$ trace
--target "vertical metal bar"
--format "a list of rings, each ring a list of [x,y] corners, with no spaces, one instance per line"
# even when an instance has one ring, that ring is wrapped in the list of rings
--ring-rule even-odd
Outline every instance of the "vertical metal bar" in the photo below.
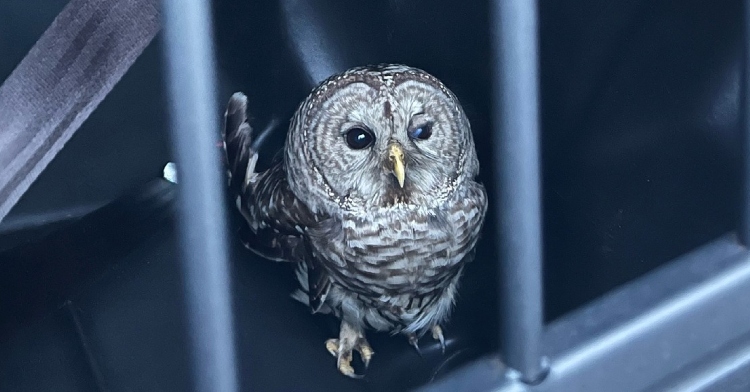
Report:
[[[546,366],[542,358],[541,337],[543,326],[541,205],[540,186],[538,98],[538,74],[537,5],[535,0],[494,0],[491,4],[491,29],[493,70],[493,118],[495,126],[493,134],[494,162],[496,172],[499,176],[495,189],[499,201],[496,216],[502,239],[497,244],[500,257],[500,271],[502,346],[506,364],[520,373],[521,379],[528,383],[536,383],[546,375]]]
[[[742,169],[743,177],[741,207],[741,216],[740,227],[738,231],[740,241],[746,246],[750,246],[750,0],[744,0],[743,37],[744,42],[743,49],[742,69],[741,73],[742,87],[740,94],[741,103],[739,107],[739,113],[741,121],[741,137],[743,150],[742,155],[743,165]]]
[[[215,92],[215,72],[210,11],[207,0],[164,0],[163,7],[166,58],[173,145],[179,176],[179,199],[181,210],[179,227],[184,270],[189,329],[195,390],[232,392],[237,390],[234,338],[226,239],[226,219],[223,201],[219,151],[216,147],[219,133],[219,123]]]

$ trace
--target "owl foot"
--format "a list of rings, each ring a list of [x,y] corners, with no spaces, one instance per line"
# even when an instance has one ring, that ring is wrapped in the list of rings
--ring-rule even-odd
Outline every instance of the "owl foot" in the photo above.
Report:
[[[443,354],[445,353],[446,346],[444,337],[442,329],[439,325],[434,325],[431,329],[433,339],[438,340],[440,343]]]
[[[432,338],[440,342],[441,349],[444,355],[446,347],[445,340],[442,329],[439,325],[436,325],[431,328]],[[406,336],[410,345],[414,347],[417,353],[421,356],[423,356],[419,347],[419,338],[417,334],[413,333],[405,333],[405,337]]]
[[[357,351],[367,369],[374,352],[365,338],[363,333],[357,328],[348,323],[342,321],[340,332],[339,339],[330,339],[326,341],[326,348],[333,356],[337,358],[337,367],[340,372],[348,377],[357,378],[364,376],[356,374],[351,364],[353,357],[353,351]]]

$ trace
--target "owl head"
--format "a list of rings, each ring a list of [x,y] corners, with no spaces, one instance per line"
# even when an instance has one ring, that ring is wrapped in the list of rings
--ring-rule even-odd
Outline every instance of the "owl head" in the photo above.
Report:
[[[295,194],[314,211],[328,211],[332,208],[357,209],[400,207],[407,205],[429,207],[441,203],[464,181],[473,179],[478,174],[478,163],[469,122],[456,96],[436,78],[422,70],[402,65],[380,65],[354,68],[329,78],[314,89],[300,106],[292,119],[285,150],[285,164],[290,185]]]

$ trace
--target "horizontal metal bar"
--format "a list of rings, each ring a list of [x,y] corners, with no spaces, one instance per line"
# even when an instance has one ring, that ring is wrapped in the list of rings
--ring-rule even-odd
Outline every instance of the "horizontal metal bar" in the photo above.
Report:
[[[496,243],[500,262],[501,347],[508,366],[518,371],[522,379],[530,383],[539,382],[546,370],[542,360],[541,339],[543,326],[541,205],[540,186],[538,97],[537,1],[519,0],[497,0],[491,3],[493,62],[493,120],[495,128],[493,134],[494,168],[498,177],[494,189],[498,202],[495,213],[501,237]]]
[[[480,390],[550,392],[581,391],[640,391],[665,383],[675,374],[697,364],[710,363],[717,349],[730,346],[736,341],[750,335],[750,254],[731,234],[670,263],[551,324],[545,334],[544,342],[551,359],[551,373],[541,384],[533,386],[508,378],[490,388]],[[488,370],[486,362],[498,359],[486,359],[459,371],[463,376],[451,375],[423,390],[442,391],[452,377],[475,378],[479,383],[498,377]],[[728,374],[726,366],[714,365],[704,367]],[[697,383],[712,375],[704,372],[703,377],[694,377]]]
[[[675,392],[715,392],[750,391],[750,334],[732,342],[717,350],[699,363],[688,367],[664,380],[664,381],[649,389],[654,391]]]
[[[217,109],[215,93],[215,67],[214,63],[210,8],[207,0],[165,0],[163,4],[166,64],[170,99],[172,139],[176,156],[176,164],[180,172],[178,184],[181,211],[179,230],[183,263],[194,382],[196,391],[222,391],[231,392],[237,390],[237,380],[230,285],[228,267],[226,222],[220,154],[216,146],[219,135],[219,113]]]

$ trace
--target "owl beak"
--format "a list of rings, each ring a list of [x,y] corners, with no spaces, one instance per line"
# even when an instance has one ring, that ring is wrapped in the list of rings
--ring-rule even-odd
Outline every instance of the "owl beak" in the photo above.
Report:
[[[403,188],[405,176],[404,153],[401,147],[398,143],[392,143],[389,147],[389,160],[392,165],[392,171],[399,183],[400,187]]]

